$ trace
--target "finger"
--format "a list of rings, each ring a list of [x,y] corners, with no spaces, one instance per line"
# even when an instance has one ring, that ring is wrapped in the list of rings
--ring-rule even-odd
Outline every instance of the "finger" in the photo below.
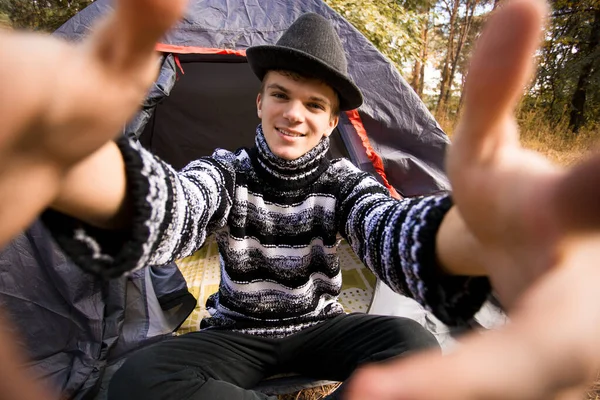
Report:
[[[64,134],[47,135],[54,143],[54,148],[62,149],[60,158],[66,160],[67,166],[94,151],[106,141],[114,137],[128,118],[137,110],[149,87],[156,78],[159,66],[157,54],[154,49],[157,41],[180,17],[188,0],[117,0],[115,12],[102,21],[87,40],[81,47],[65,49],[70,53],[70,63],[57,74],[54,93],[69,93],[69,96],[60,96],[45,113],[43,120],[48,127],[69,126],[70,130],[60,129]],[[70,143],[70,146],[57,146],[59,142]],[[73,135],[77,131],[86,132],[86,135]],[[70,157],[63,157],[66,153],[70,153]]]
[[[565,396],[570,395],[596,374],[598,366],[597,343],[598,319],[578,312],[583,304],[597,304],[598,292],[594,290],[598,269],[589,263],[590,252],[597,254],[597,248],[591,245],[577,253],[577,258],[569,262],[580,267],[557,269],[535,289],[527,300],[513,313],[511,323],[500,329],[483,334],[475,333],[465,338],[453,353],[443,356],[433,353],[423,353],[401,360],[392,360],[357,371],[348,382],[344,394],[346,399],[415,400],[441,399],[456,400],[482,399],[491,400],[524,400],[550,398],[559,393]],[[576,288],[576,295],[565,292],[564,287]],[[553,309],[553,314],[546,313],[546,309]],[[553,322],[557,320],[563,321],[558,326]],[[553,330],[548,330],[549,325],[554,325]]]
[[[102,62],[110,66],[121,70],[125,68],[135,69],[139,63],[147,63],[149,58],[153,55],[156,44],[160,39],[182,16],[187,0],[119,0],[116,5],[115,13],[105,21],[97,28],[95,33],[90,39],[95,56]]]
[[[491,354],[487,352],[479,354],[470,352],[470,357],[466,358],[460,353],[456,356],[421,355],[411,359],[403,360],[401,364],[381,366],[360,371],[349,383],[345,399],[351,400],[366,399],[381,400],[470,400],[481,399],[492,400],[523,399],[527,397],[514,397],[514,393],[523,393],[517,382],[506,382],[512,380],[510,376],[505,376],[507,371],[502,365],[504,360],[496,358],[494,348],[482,350],[492,350]],[[490,362],[493,358],[494,363],[500,363],[495,366]],[[436,384],[431,384],[434,376]]]
[[[0,32],[0,86],[0,119],[2,123],[0,127],[0,165],[4,167],[7,159],[16,146],[22,132],[26,131],[38,117],[37,113],[49,104],[51,97],[51,80],[46,77],[53,72],[53,66],[48,60],[61,54],[61,48],[55,39],[22,32],[8,32]],[[34,54],[39,63],[32,63],[31,59]]]
[[[117,19],[122,28],[127,39],[132,41],[136,48],[143,52],[149,49],[153,49],[156,43],[167,30],[182,16],[187,0],[119,0],[116,6],[116,11]]]
[[[491,15],[476,46],[469,70],[465,90],[465,108],[456,140],[465,140],[470,145],[462,149],[474,155],[478,154],[481,146],[491,139],[487,133],[494,130],[498,134],[504,133],[506,129],[493,129],[510,116],[520,95],[533,70],[533,56],[539,42],[546,9],[545,1],[537,0],[514,0],[507,2]],[[500,138],[491,138],[494,142]]]
[[[517,337],[496,335],[485,338],[477,337],[467,341],[458,348],[455,354],[440,357],[432,354],[426,354],[400,361],[393,361],[389,364],[367,368],[359,372],[348,382],[344,395],[346,400],[435,400],[439,399],[452,400],[527,400],[550,397],[551,393],[547,389],[547,384],[540,361],[540,357],[532,356],[528,344]]]

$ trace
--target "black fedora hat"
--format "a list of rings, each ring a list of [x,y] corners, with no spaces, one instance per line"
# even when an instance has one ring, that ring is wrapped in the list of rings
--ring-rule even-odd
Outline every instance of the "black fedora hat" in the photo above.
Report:
[[[364,102],[360,89],[353,83],[348,74],[347,67],[347,62],[341,42],[332,25],[323,16],[313,13],[307,13],[299,17],[284,33],[275,45],[268,45],[254,46],[247,49],[246,54],[250,66],[261,81],[269,70],[283,70],[296,72],[304,76],[317,78],[322,80],[333,88],[338,94],[340,101],[340,110],[344,111],[357,108]]]

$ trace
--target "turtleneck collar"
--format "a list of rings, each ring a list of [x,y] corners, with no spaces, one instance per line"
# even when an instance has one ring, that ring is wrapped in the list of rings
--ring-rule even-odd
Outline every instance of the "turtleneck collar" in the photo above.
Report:
[[[255,138],[256,152],[255,168],[261,177],[272,186],[284,189],[290,189],[299,188],[305,185],[310,184],[317,180],[322,173],[329,167],[329,161],[327,155],[329,148],[329,137],[323,137],[316,146],[299,158],[292,160],[286,160],[277,156],[270,150],[263,134],[262,125],[258,125]]]

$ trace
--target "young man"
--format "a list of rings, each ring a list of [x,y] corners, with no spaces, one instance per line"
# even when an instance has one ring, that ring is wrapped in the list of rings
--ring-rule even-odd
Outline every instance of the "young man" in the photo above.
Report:
[[[488,279],[466,276],[484,272],[469,270],[466,263],[452,265],[435,240],[452,202],[447,195],[396,201],[375,179],[344,160],[330,161],[326,157],[330,136],[338,122],[338,111],[360,107],[363,96],[348,76],[345,56],[338,36],[327,20],[313,13],[300,17],[274,46],[259,46],[246,50],[249,64],[263,84],[257,99],[257,113],[262,122],[256,132],[256,147],[232,153],[221,149],[177,172],[138,146],[123,139],[99,154],[74,177],[54,206],[79,220],[49,211],[43,219],[77,264],[108,277],[149,265],[165,263],[197,251],[209,234],[216,234],[221,258],[221,284],[207,304],[212,317],[202,320],[201,330],[154,346],[132,356],[114,376],[109,391],[109,399],[168,399],[176,392],[179,398],[267,398],[264,394],[249,390],[273,373],[295,372],[319,379],[346,380],[357,367],[436,346],[435,338],[411,319],[345,313],[337,300],[341,287],[341,274],[336,251],[338,233],[346,238],[358,256],[381,279],[395,290],[409,295],[434,312],[444,323],[464,324],[480,307],[490,291]],[[98,186],[99,179],[110,180],[89,204],[84,196],[70,196],[69,188],[80,189],[86,181]],[[120,234],[96,229],[93,225],[111,228],[114,222],[126,224]],[[475,247],[453,240],[453,252],[477,251]],[[127,192],[109,199],[126,185]],[[114,212],[103,213],[112,204]]]
[[[256,132],[256,147],[232,153],[221,149],[177,172],[135,144],[121,139],[112,155],[124,160],[126,175],[117,179],[128,182],[128,225],[121,235],[106,233],[56,213],[48,211],[43,218],[76,263],[108,277],[148,265],[158,265],[190,254],[201,246],[208,234],[216,234],[222,263],[220,288],[207,302],[211,317],[201,321],[202,330],[156,345],[131,357],[113,378],[109,391],[109,399],[167,399],[177,392],[179,398],[267,398],[264,394],[248,390],[273,373],[294,372],[320,379],[344,381],[359,366],[437,346],[434,336],[411,319],[358,314],[346,315],[337,299],[341,289],[341,271],[336,251],[338,233],[345,237],[368,267],[396,291],[410,294],[448,323],[465,323],[480,307],[489,292],[488,278],[446,277],[435,260],[435,240],[438,228],[452,203],[447,195],[420,199],[395,200],[372,176],[357,169],[347,160],[328,161],[329,138],[337,124],[339,111],[360,107],[363,96],[348,76],[346,61],[340,40],[328,20],[316,14],[306,14],[299,18],[274,46],[260,46],[247,49],[248,62],[263,84],[257,96],[257,112],[261,122]],[[93,208],[77,206],[86,212],[78,215],[69,204],[56,202],[56,208],[85,220]],[[87,219],[93,224],[104,225],[97,219]],[[109,166],[110,157],[100,161]]]
[[[348,398],[408,398],[505,399],[542,398],[586,382],[597,371],[600,349],[596,340],[600,323],[579,311],[600,304],[595,283],[600,277],[594,261],[598,258],[598,186],[588,183],[598,179],[598,157],[572,170],[560,170],[518,148],[512,108],[528,76],[544,10],[542,2],[511,0],[489,22],[470,70],[465,112],[450,157],[449,170],[460,215],[454,207],[443,219],[437,235],[436,251],[446,273],[466,273],[461,267],[484,264],[504,302],[514,304],[513,323],[497,334],[477,337],[450,357],[427,355],[366,369],[355,376],[346,392]],[[172,249],[156,248],[156,220],[176,228],[187,221],[187,216],[168,222],[164,217],[173,206],[158,192],[148,191],[148,200],[141,208],[131,207],[142,188],[166,182],[167,192],[191,194],[195,185],[161,179],[157,174],[175,172],[122,144],[131,175],[148,176],[147,183],[124,180],[122,154],[111,143],[77,166],[73,165],[103,143],[119,125],[118,117],[134,110],[134,99],[143,96],[143,83],[130,78],[143,76],[151,59],[152,42],[169,26],[182,2],[176,2],[121,0],[107,30],[98,32],[84,47],[73,48],[39,37],[13,36],[3,39],[0,54],[4,54],[0,78],[5,89],[0,94],[3,121],[0,142],[2,169],[0,183],[2,225],[0,243],[17,232],[59,192],[54,204],[98,226],[124,226],[121,235],[135,239],[122,247],[122,260],[131,264],[137,259],[135,242],[141,235],[149,238],[142,253],[168,252]],[[111,256],[95,245],[111,242],[103,230],[97,232],[96,242],[79,228],[75,240],[85,240],[94,250],[92,269],[101,268],[101,261],[111,264]],[[35,398],[30,386],[3,373],[1,393],[14,398]],[[72,85],[73,70],[65,70],[59,60],[70,54],[71,68],[97,71],[83,84]],[[190,167],[187,173],[194,179],[194,170],[223,168],[223,164],[207,161]],[[228,204],[228,190],[223,190],[221,198],[205,204],[217,215],[223,211],[214,204]],[[182,371],[177,368],[161,375],[155,385],[160,386]],[[373,258],[387,249],[366,247],[364,257]],[[138,160],[159,167],[150,171],[130,166]],[[42,64],[29,63],[28,51],[48,61]],[[186,378],[197,382],[199,369],[188,368]],[[59,98],[50,97],[49,82],[61,89]],[[26,196],[26,188],[45,188],[38,196]],[[214,175],[206,184],[233,184]],[[362,230],[365,239],[380,227],[366,226]],[[162,201],[170,207],[147,210],[149,205]],[[100,100],[98,88],[116,88]],[[0,366],[10,373],[10,365],[3,356]],[[117,240],[110,252],[116,254],[122,244]],[[145,213],[151,216],[147,224],[138,218]],[[282,136],[295,135],[294,129],[283,130]],[[368,203],[371,193],[355,200]],[[169,240],[169,235],[162,243],[184,248]],[[123,98],[121,91],[126,89],[132,96]],[[123,41],[108,40],[113,33]],[[114,111],[115,120],[105,118]],[[94,99],[94,107],[84,106]],[[214,225],[214,220],[198,222]]]

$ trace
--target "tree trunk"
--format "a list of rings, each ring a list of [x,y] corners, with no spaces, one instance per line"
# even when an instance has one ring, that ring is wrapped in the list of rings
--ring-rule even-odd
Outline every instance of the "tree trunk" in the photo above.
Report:
[[[421,65],[420,76],[420,85],[418,91],[420,97],[423,97],[425,82],[425,68],[428,60],[429,52],[429,34],[430,26],[434,18],[430,15],[433,7],[429,6],[426,11],[426,18],[424,22],[423,39],[425,45],[423,49],[422,59],[423,61]]]
[[[450,14],[449,23],[449,33],[446,56],[444,62],[442,69],[440,85],[440,90],[436,107],[436,116],[445,113],[445,106],[444,102],[448,88],[448,81],[450,70],[450,65],[454,51],[455,23],[460,3],[460,0],[453,0],[452,8],[448,8]]]
[[[428,54],[426,52],[425,60],[426,61],[421,64],[420,77],[420,84],[418,88],[417,93],[418,93],[420,98],[423,98],[425,79],[425,68],[427,57]]]
[[[461,78],[461,89],[459,103],[457,109],[457,114],[459,113],[462,108],[464,101],[465,88],[466,80],[466,76],[464,73]]]
[[[467,0],[465,10],[465,18],[462,25],[461,30],[456,49],[452,62],[450,72],[448,79],[448,83],[447,90],[445,96],[444,103],[448,105],[452,93],[452,89],[454,78],[461,53],[463,47],[469,32],[474,12],[478,2],[478,0]]]
[[[428,48],[429,44],[428,41],[429,19],[430,8],[429,7],[423,12],[424,17],[421,32],[421,48],[417,59],[414,64],[412,76],[411,85],[417,94],[422,98],[424,89],[424,78],[425,64],[427,63],[428,53]]]
[[[591,30],[587,48],[583,56],[585,59],[579,77],[576,89],[572,97],[571,103],[572,107],[570,115],[569,127],[574,133],[578,133],[580,129],[585,123],[585,108],[587,93],[590,86],[590,78],[594,63],[593,55],[600,42],[600,9],[596,9],[594,15],[594,19]]]
[[[421,86],[421,70],[423,66],[423,63],[421,58],[422,50],[421,51],[414,64],[412,73],[411,86],[416,93],[420,96],[419,89]]]

